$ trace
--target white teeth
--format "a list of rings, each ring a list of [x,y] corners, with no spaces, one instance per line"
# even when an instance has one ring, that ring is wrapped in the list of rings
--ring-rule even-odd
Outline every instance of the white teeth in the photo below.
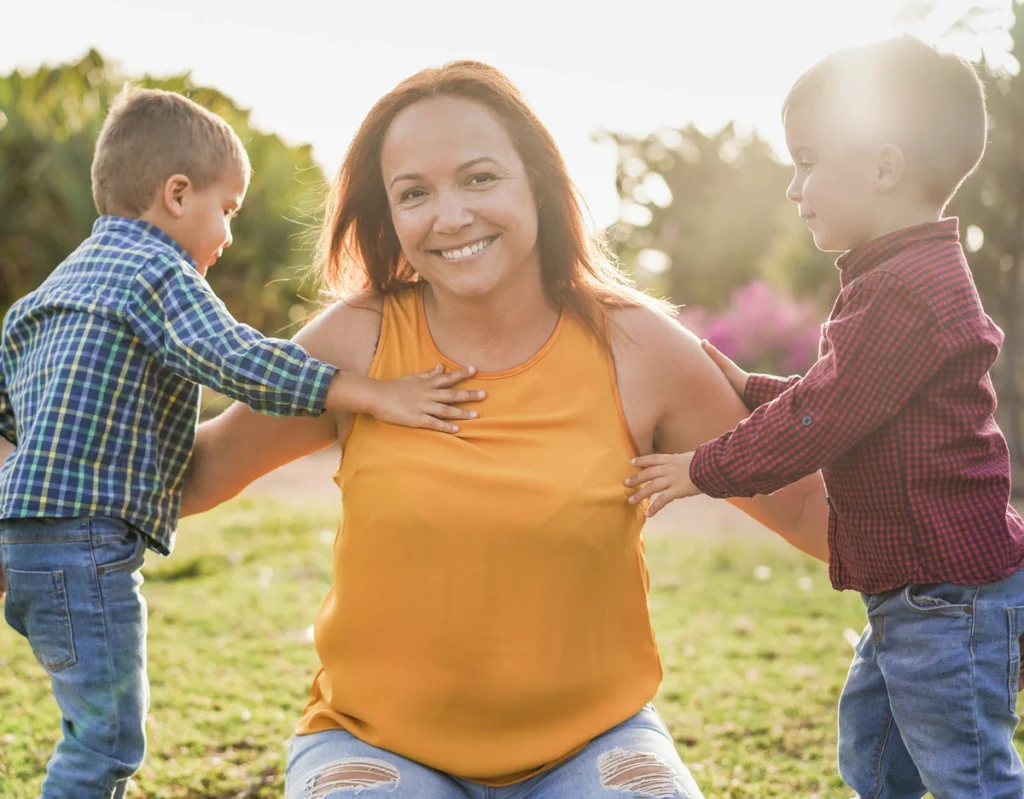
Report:
[[[440,250],[441,254],[445,259],[452,260],[468,257],[482,250],[492,242],[494,238],[489,238],[484,240],[457,250]]]

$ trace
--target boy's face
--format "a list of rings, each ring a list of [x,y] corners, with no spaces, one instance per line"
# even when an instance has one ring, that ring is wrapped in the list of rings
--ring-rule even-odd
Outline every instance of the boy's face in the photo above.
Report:
[[[841,121],[841,115],[827,113],[819,104],[813,102],[789,112],[786,121],[786,140],[794,165],[794,175],[786,196],[798,206],[799,213],[811,232],[816,246],[823,251],[847,251],[874,238],[876,192],[874,183],[875,165],[871,149],[858,143]]]
[[[199,191],[192,188],[189,196],[182,206],[182,215],[177,224],[174,236],[196,261],[200,274],[205,276],[208,269],[222,254],[223,250],[232,243],[230,224],[241,207],[247,188],[247,178],[241,170],[231,168],[216,182]]]

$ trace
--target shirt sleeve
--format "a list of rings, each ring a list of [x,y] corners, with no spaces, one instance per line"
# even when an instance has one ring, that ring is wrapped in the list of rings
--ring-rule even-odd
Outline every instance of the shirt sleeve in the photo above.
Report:
[[[850,288],[843,310],[827,324],[825,334],[831,347],[804,376],[767,405],[762,405],[732,431],[699,447],[691,463],[690,475],[696,487],[714,497],[767,495],[829,464],[896,414],[917,390],[936,373],[945,356],[934,314],[899,277],[882,272],[867,275]]]
[[[803,378],[799,376],[783,377],[755,373],[749,375],[743,399],[748,410],[752,411],[759,407],[772,401],[797,382]]]
[[[189,265],[162,254],[149,262],[135,276],[124,310],[127,322],[144,347],[167,369],[186,379],[211,388],[248,405],[254,410],[271,415],[319,415],[323,411],[329,386],[337,369],[314,359],[301,347],[293,342],[265,337],[255,329],[235,320],[201,275]]]
[[[7,389],[6,377],[3,369],[0,366],[0,435],[12,444],[17,446],[17,433],[13,407],[10,401]]]

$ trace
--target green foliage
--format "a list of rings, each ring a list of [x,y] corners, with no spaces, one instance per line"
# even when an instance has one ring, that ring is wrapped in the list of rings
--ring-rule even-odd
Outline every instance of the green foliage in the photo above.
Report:
[[[76,63],[42,68],[26,76],[17,71],[0,79],[0,208],[0,311],[40,283],[89,233],[96,214],[92,200],[89,176],[92,152],[108,106],[127,79],[93,50]],[[210,283],[237,317],[269,333],[278,332],[305,314],[301,294],[313,291],[302,287],[298,268],[309,263],[303,244],[323,195],[324,179],[308,145],[291,146],[251,125],[249,112],[215,89],[195,85],[189,74],[161,78],[142,77],[132,83],[180,92],[225,118],[245,141],[253,168],[253,177],[243,210],[234,224],[234,243],[210,273]]]
[[[834,280],[833,258],[802,243],[810,238],[785,194],[791,171],[777,160],[767,143],[756,135],[741,136],[732,122],[710,136],[692,127],[662,131],[639,138],[618,133],[603,133],[618,146],[617,189],[623,204],[623,220],[616,224],[612,240],[619,257],[639,283],[668,296],[675,303],[720,309],[735,288],[765,274],[795,289],[798,296],[819,297]],[[653,275],[642,267],[642,252],[652,250],[666,254],[671,266],[663,273]],[[780,247],[802,251],[798,262],[778,257]],[[795,280],[790,274],[791,263],[797,267]]]

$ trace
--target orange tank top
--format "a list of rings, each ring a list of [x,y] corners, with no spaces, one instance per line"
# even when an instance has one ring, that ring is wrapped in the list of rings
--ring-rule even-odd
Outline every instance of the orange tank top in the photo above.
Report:
[[[612,359],[575,317],[565,312],[547,343],[528,361],[504,372],[479,374],[463,386],[487,390],[487,399],[472,406],[481,414],[453,435],[390,425],[360,414],[352,424],[336,479],[343,496],[343,522],[334,546],[333,582],[315,622],[315,644],[321,663],[298,732],[302,734],[342,727],[364,741],[443,772],[490,785],[504,785],[529,777],[569,756],[598,735],[639,711],[654,695],[663,676],[647,607],[648,577],[641,538],[643,511],[627,503],[623,482],[636,451],[621,408]],[[427,371],[439,362],[458,368],[437,350],[427,326],[420,287],[385,298],[381,334],[369,375],[385,380]]]

